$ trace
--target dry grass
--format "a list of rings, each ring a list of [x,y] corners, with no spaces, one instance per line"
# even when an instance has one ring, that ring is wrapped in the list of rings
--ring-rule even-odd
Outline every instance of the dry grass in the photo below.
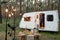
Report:
[[[40,35],[39,39],[42,40],[60,40],[60,29],[58,33],[44,32],[40,32],[41,35]],[[3,20],[4,23],[2,25],[4,26],[1,27],[0,25],[0,40],[5,40],[5,29],[4,31],[5,27],[5,23]],[[19,31],[21,30],[18,28],[17,27],[16,34],[17,39],[18,37],[17,36]],[[13,37],[10,37],[9,34],[7,39],[9,40],[12,40]],[[59,25],[60,27],[60,24]]]
[[[47,33],[40,33],[40,35],[39,40],[60,40],[60,35],[59,34]],[[0,33],[0,40],[5,40],[5,33],[3,32],[4,33]],[[10,40],[12,40],[13,37],[11,37],[8,35],[7,39]],[[18,35],[17,37],[18,34],[16,34],[17,39],[18,39]]]

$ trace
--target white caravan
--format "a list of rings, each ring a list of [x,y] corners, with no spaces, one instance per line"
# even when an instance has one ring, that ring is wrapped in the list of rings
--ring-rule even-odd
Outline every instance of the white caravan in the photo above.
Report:
[[[50,11],[43,11],[35,12],[25,13],[23,16],[19,25],[20,28],[24,28],[31,29],[38,28],[38,30],[47,31],[53,31],[57,32],[59,30],[58,27],[59,29],[58,24],[59,19],[58,16],[58,11],[57,10],[54,10]]]

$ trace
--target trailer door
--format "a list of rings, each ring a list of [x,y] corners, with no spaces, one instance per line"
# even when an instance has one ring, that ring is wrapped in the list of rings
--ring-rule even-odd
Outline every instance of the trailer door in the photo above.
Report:
[[[39,27],[40,29],[44,29],[45,27],[45,14],[44,13],[40,13],[39,16],[39,21],[40,19],[39,24],[40,26]]]

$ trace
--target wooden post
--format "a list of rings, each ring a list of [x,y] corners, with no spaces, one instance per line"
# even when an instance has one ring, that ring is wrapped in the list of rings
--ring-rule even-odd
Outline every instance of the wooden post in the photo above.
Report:
[[[39,40],[39,35],[34,35],[34,40]]]

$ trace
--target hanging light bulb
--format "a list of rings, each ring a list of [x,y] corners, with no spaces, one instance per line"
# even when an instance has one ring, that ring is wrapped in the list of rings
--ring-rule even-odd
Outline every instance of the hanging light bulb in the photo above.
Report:
[[[11,11],[12,17],[14,15]]]
[[[12,10],[15,11],[16,11],[16,7],[15,9]]]
[[[9,17],[11,17],[11,14],[9,14]]]
[[[12,6],[12,10],[14,7],[15,6]]]
[[[8,9],[6,8],[5,12],[8,12]]]

